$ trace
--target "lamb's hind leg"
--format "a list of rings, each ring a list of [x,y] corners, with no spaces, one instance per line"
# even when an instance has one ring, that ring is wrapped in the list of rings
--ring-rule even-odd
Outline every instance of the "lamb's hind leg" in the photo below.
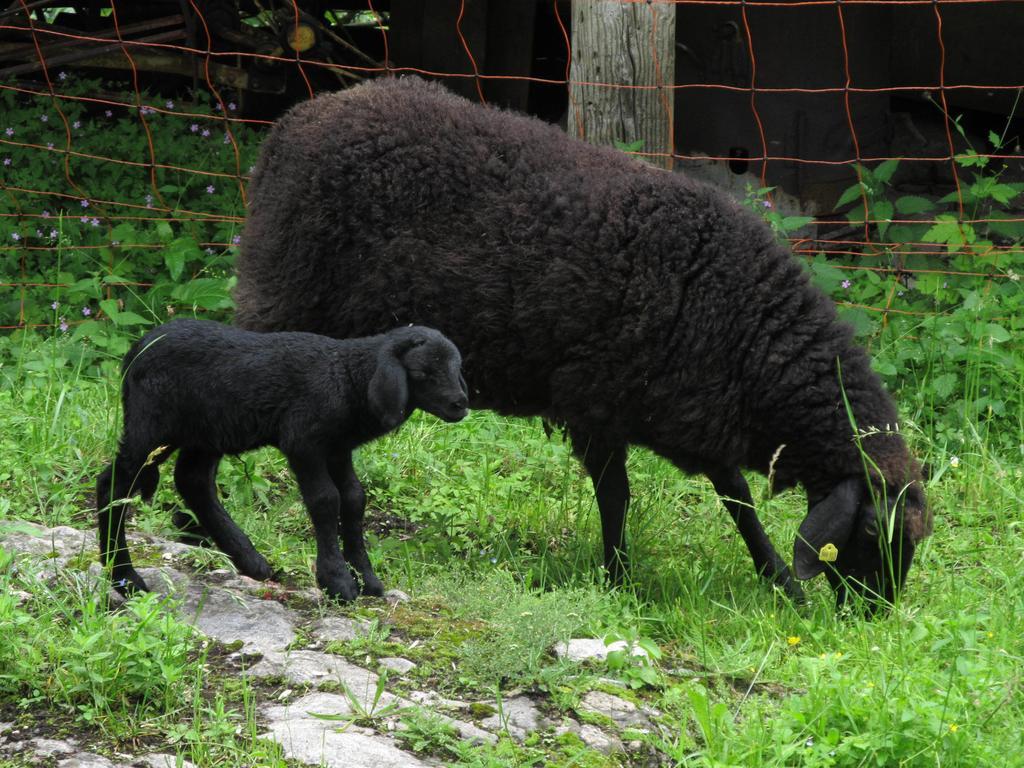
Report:
[[[747,482],[737,468],[728,468],[705,472],[735,523],[747,547],[759,576],[782,588],[793,600],[802,600],[804,596],[802,590],[794,578],[790,570],[773,546],[757,515]]]
[[[135,445],[129,440],[123,440],[117,456],[113,462],[105,468],[98,478],[96,497],[99,547],[101,565],[111,568],[111,578],[115,589],[123,595],[136,591],[148,591],[147,585],[133,567],[127,545],[125,527],[129,506],[127,500],[137,492],[147,500],[152,498],[159,480],[159,464],[173,452],[173,448],[167,446],[151,453],[143,442]]]
[[[343,543],[343,553],[347,563],[360,574],[363,584],[362,593],[366,595],[381,596],[385,593],[383,584],[373,571],[366,549],[363,524],[365,511],[366,494],[352,467],[351,452],[343,451],[332,456],[329,467],[330,475],[338,490],[340,497],[340,532]]]
[[[256,551],[249,538],[234,522],[218,500],[215,479],[221,455],[190,449],[182,449],[175,468],[175,484],[186,504],[193,513],[201,529],[207,532],[220,549],[228,555],[241,573],[257,580],[271,579],[272,570],[265,558]]]

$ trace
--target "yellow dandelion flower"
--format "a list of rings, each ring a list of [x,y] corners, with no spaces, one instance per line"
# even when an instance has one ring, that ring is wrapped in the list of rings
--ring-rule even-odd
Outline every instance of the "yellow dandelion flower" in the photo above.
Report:
[[[801,636],[787,636],[787,642],[789,646],[795,646],[801,643]]]
[[[957,724],[952,722],[949,726],[949,730],[952,734],[957,732],[959,728]]]

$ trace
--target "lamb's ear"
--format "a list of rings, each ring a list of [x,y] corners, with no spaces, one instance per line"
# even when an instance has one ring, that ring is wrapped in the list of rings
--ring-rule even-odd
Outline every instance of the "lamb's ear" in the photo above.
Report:
[[[811,578],[823,572],[830,562],[834,561],[851,536],[856,522],[864,489],[864,482],[858,478],[850,478],[835,486],[827,496],[811,506],[806,517],[799,527],[794,546],[794,572],[796,577],[802,580]]]
[[[406,370],[398,357],[394,346],[383,348],[378,356],[376,369],[370,381],[367,394],[370,408],[383,427],[390,430],[402,423],[407,416],[406,410],[408,405],[409,395]]]

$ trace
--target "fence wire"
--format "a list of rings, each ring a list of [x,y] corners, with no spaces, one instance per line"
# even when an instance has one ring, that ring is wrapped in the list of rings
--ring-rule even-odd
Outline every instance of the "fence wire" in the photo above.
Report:
[[[969,205],[964,148],[957,149],[958,124],[949,102],[959,93],[1018,95],[1024,87],[1024,73],[999,84],[948,82],[945,14],[957,6],[1002,8],[1024,13],[1022,0],[803,0],[797,1],[671,0],[679,9],[718,7],[739,10],[738,38],[750,62],[745,82],[672,82],[672,64],[654,63],[666,82],[655,84],[572,80],[568,3],[550,2],[536,21],[535,39],[557,40],[565,71],[490,71],[478,56],[465,24],[473,0],[424,5],[427,13],[443,13],[464,62],[455,72],[391,62],[394,3],[379,9],[372,0],[345,13],[361,12],[363,40],[376,36],[377,58],[346,39],[340,26],[322,23],[316,31],[350,59],[342,62],[302,49],[248,50],[217,35],[208,2],[170,3],[166,16],[140,19],[136,5],[122,1],[80,6],[95,28],[74,31],[46,15],[57,4],[19,0],[0,13],[0,155],[0,280],[7,297],[0,303],[0,329],[50,328],[58,332],[111,315],[116,300],[154,288],[160,268],[173,268],[172,259],[157,256],[171,246],[195,251],[182,256],[194,278],[206,274],[205,258],[227,273],[244,219],[246,183],[261,135],[273,121],[239,105],[247,90],[227,85],[271,70],[290,84],[293,100],[374,77],[411,73],[469,85],[482,102],[490,85],[501,81],[570,92],[572,85],[594,89],[673,89],[677,99],[697,93],[744,95],[758,139],[744,162],[756,169],[763,188],[777,166],[849,168],[849,183],[862,182],[854,214],[819,210],[811,226],[789,237],[796,255],[826,260],[835,270],[870,272],[889,282],[876,303],[845,302],[848,307],[888,315],[927,315],[931,312],[900,306],[899,297],[910,282],[934,277],[977,280],[984,291],[994,282],[1020,278],[999,266],[1004,258],[1020,254],[1019,238],[980,244],[971,236],[973,229],[1024,225],[1024,213],[979,213]],[[860,85],[850,59],[859,41],[849,32],[850,14],[865,6],[931,8],[937,63],[930,82]],[[764,49],[750,15],[791,14],[802,9],[832,10],[839,32],[834,44],[842,64],[841,80],[828,84],[767,84],[759,63]],[[886,236],[905,227],[950,225],[949,217],[925,212],[877,216],[867,173],[887,162],[947,170],[960,241]],[[924,154],[865,152],[854,99],[866,96],[918,97],[929,94],[943,118],[944,147]],[[840,98],[851,150],[847,156],[822,157],[772,149],[780,144],[763,112],[768,101],[778,95]],[[71,253],[90,262],[106,303],[84,306],[74,315],[60,299],[86,277],[63,271]],[[685,168],[689,163],[736,162],[736,156],[682,150],[679,141],[635,151]],[[971,162],[1009,164],[1024,161],[1018,141],[1009,141],[986,152],[973,152]],[[281,26],[298,41],[310,19],[298,1],[284,8],[291,21]],[[147,254],[150,275],[122,274],[127,254]],[[124,89],[113,90],[93,74],[97,62],[116,69]],[[115,125],[122,136],[129,122],[138,140],[130,147],[102,141]],[[691,122],[702,118],[677,107],[677,136],[686,136]],[[169,92],[152,72],[159,65],[173,69],[177,83]],[[188,293],[166,297],[168,313],[188,301]],[[114,187],[134,193],[112,195],[103,180],[120,179]],[[620,4],[651,7],[651,0],[619,0]],[[924,260],[942,254],[944,268]]]

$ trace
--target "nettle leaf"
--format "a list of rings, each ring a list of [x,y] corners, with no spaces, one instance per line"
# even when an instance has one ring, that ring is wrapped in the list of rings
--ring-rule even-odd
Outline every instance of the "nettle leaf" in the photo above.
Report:
[[[963,224],[954,216],[949,214],[941,214],[936,217],[936,223],[926,232],[922,238],[925,242],[961,245],[966,241],[971,241],[974,237],[966,238],[966,231],[971,225]]]
[[[789,233],[811,224],[814,220],[813,217],[807,216],[786,216],[781,221],[780,226],[784,232]]]
[[[879,200],[874,202],[872,209],[872,217],[878,221],[876,225],[880,236],[884,237],[893,217],[894,213],[893,204],[886,200]]]
[[[169,242],[173,237],[173,230],[170,224],[165,221],[157,222],[155,229],[158,240],[165,242]]]
[[[136,325],[150,325],[153,321],[140,316],[134,312],[128,311],[121,311],[111,317],[116,326],[120,327]]]
[[[816,261],[809,264],[812,274],[812,279],[821,289],[827,293],[833,293],[847,277],[842,270],[825,261]]]
[[[859,181],[845,190],[835,204],[835,208],[841,208],[855,200],[861,199],[865,188]]]
[[[197,258],[199,254],[199,248],[194,238],[186,236],[177,238],[164,249],[164,262],[169,272],[171,279],[176,282],[180,280],[186,261],[190,258]]]
[[[228,280],[221,278],[198,278],[177,286],[171,293],[174,299],[185,304],[211,310],[229,308],[232,303],[230,295],[230,285]]]
[[[998,211],[993,211],[989,213],[988,218],[993,220],[988,223],[990,231],[1005,238],[1016,240],[1024,238],[1024,221],[1021,221],[1021,216],[1012,216],[1006,212]]]
[[[920,213],[934,209],[935,205],[932,201],[926,198],[919,196],[908,195],[897,198],[895,202],[895,207],[896,211],[902,214],[913,214]]]
[[[989,338],[996,343],[1002,343],[1009,340],[1011,337],[1009,332],[1002,326],[996,323],[988,323],[986,326],[986,330]]]
[[[899,159],[890,159],[884,161],[874,168],[873,173],[874,178],[879,181],[885,183],[889,181],[900,163]]]

